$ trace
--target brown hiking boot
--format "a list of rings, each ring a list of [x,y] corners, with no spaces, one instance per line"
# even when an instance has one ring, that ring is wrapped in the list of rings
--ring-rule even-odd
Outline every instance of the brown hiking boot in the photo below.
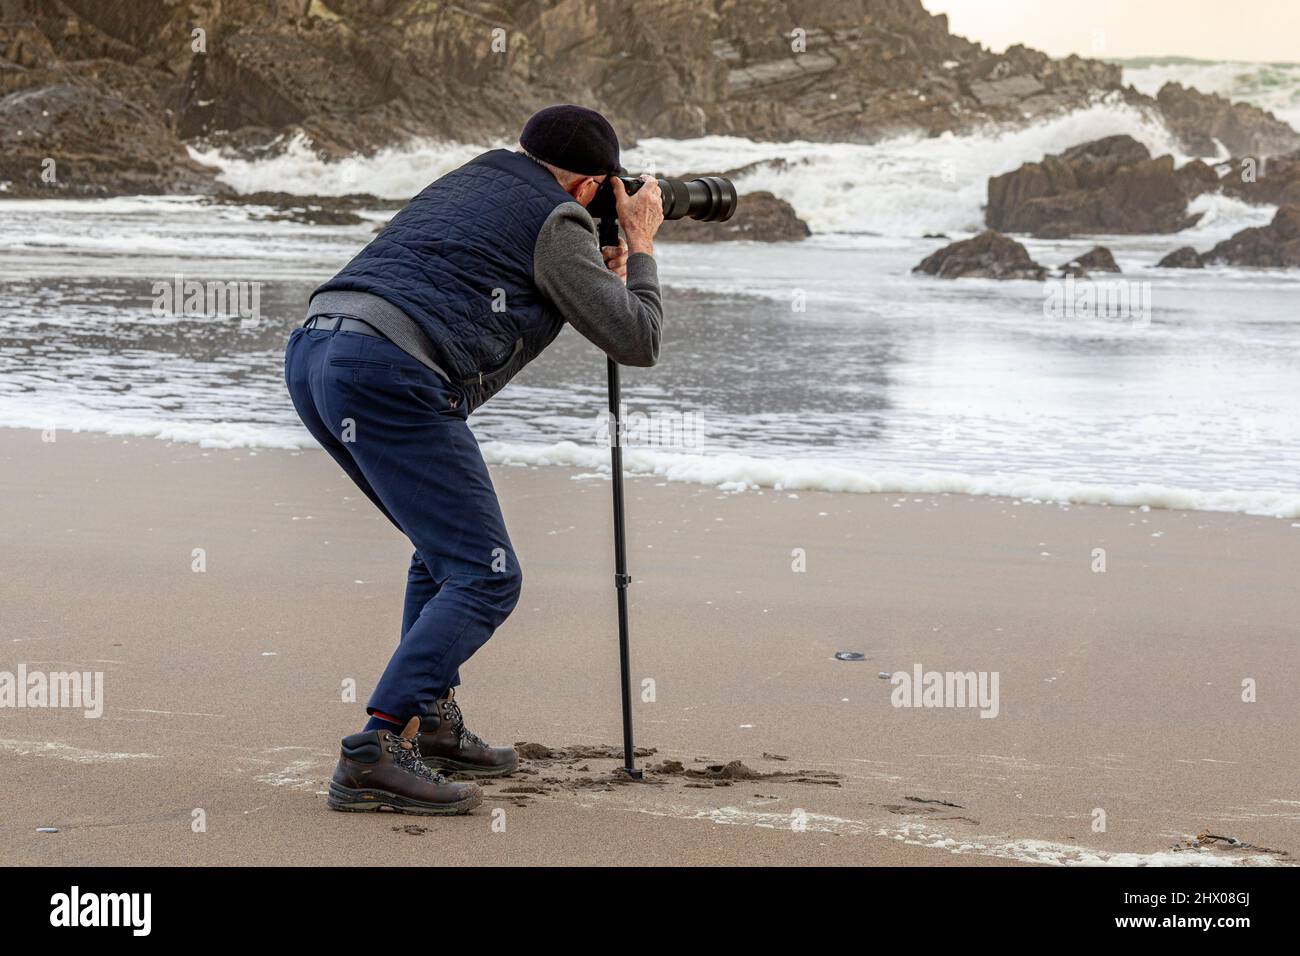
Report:
[[[454,701],[454,687],[446,697],[437,702],[433,711],[422,719],[419,741],[420,753],[426,764],[433,768],[479,777],[493,777],[509,775],[517,768],[517,755],[513,747],[492,747],[465,727],[463,716],[459,707]]]
[[[481,789],[474,783],[452,783],[428,768],[419,758],[419,719],[412,717],[400,735],[382,730],[357,733],[343,739],[341,756],[329,786],[328,807],[342,811],[374,811],[386,808],[404,813],[426,815],[467,813],[482,802]]]

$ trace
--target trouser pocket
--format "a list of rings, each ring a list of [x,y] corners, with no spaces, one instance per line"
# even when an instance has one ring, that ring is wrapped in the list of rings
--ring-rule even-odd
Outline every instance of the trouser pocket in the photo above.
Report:
[[[387,363],[364,359],[352,358],[337,358],[329,360],[332,367],[352,368],[392,369],[392,363]]]

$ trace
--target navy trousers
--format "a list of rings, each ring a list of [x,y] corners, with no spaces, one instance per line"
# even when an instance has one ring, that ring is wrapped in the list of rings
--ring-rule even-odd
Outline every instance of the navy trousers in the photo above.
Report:
[[[400,641],[366,707],[403,720],[423,714],[459,680],[458,669],[508,617],[519,599],[522,576],[481,451],[469,428],[462,392],[387,340],[352,332],[299,328],[292,332],[286,351],[286,382],[296,410],[309,431],[364,493],[412,543],[415,548],[408,573]]]

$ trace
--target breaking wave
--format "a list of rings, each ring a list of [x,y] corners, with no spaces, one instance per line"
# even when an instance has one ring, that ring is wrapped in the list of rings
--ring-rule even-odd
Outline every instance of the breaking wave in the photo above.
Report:
[[[982,228],[988,178],[1078,143],[1120,133],[1132,135],[1156,154],[1173,153],[1183,162],[1173,136],[1159,119],[1139,108],[1110,99],[1024,127],[928,137],[917,133],[870,144],[756,141],[732,136],[711,136],[688,140],[644,139],[624,154],[628,169],[674,175],[722,171],[759,164],[736,180],[741,192],[768,190],[790,202],[815,232],[918,236],[925,232],[976,231]],[[250,161],[213,151],[191,151],[195,159],[221,168],[221,179],[240,191],[287,190],[304,194],[337,195],[360,192],[396,199],[409,197],[434,179],[489,147],[506,143],[467,145],[418,140],[370,155],[329,162],[315,154],[305,139],[297,136],[278,157]]]

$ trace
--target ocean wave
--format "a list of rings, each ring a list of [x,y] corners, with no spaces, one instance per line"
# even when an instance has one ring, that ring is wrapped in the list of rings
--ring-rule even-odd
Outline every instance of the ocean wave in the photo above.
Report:
[[[1180,162],[1187,160],[1162,122],[1146,111],[1111,99],[1085,108],[1013,129],[989,129],[969,134],[905,135],[869,145],[813,142],[759,143],[732,137],[711,137],[682,141],[645,139],[628,155],[630,168],[646,155],[670,169],[715,170],[780,159],[737,179],[740,192],[767,190],[790,202],[815,232],[861,232],[890,236],[920,235],[925,232],[977,232],[983,228],[988,179],[1078,143],[1122,133],[1131,134],[1155,154],[1173,153]]]
[[[1188,206],[1189,213],[1201,213],[1201,218],[1195,226],[1179,233],[1180,239],[1186,239],[1188,244],[1193,244],[1204,236],[1226,237],[1242,229],[1267,225],[1275,216],[1278,207],[1271,205],[1253,205],[1236,198],[1217,193],[1207,193],[1193,199]]]
[[[1132,135],[1157,155],[1169,153],[1186,162],[1169,130],[1150,112],[1109,97],[1088,107],[1013,129],[991,128],[967,134],[906,135],[871,144],[757,141],[733,136],[712,136],[683,140],[646,138],[624,153],[628,169],[676,175],[719,171],[766,163],[736,180],[741,193],[766,189],[789,201],[814,231],[910,235],[941,231],[975,231],[982,230],[988,178],[1078,143],[1122,133]],[[298,136],[279,157],[250,161],[214,151],[190,151],[196,159],[221,168],[221,179],[240,191],[280,190],[327,195],[366,192],[387,198],[406,198],[423,188],[427,183],[489,147],[418,140],[369,155],[328,162],[315,154],[305,138]]]
[[[382,149],[369,156],[355,155],[339,160],[326,160],[314,151],[308,138],[299,133],[290,139],[282,153],[270,158],[248,160],[216,149],[204,150],[188,147],[191,158],[220,169],[219,179],[240,192],[277,191],[303,195],[333,196],[363,193],[390,199],[404,199],[415,195],[429,183],[484,151],[488,146],[415,139],[401,146]]]

